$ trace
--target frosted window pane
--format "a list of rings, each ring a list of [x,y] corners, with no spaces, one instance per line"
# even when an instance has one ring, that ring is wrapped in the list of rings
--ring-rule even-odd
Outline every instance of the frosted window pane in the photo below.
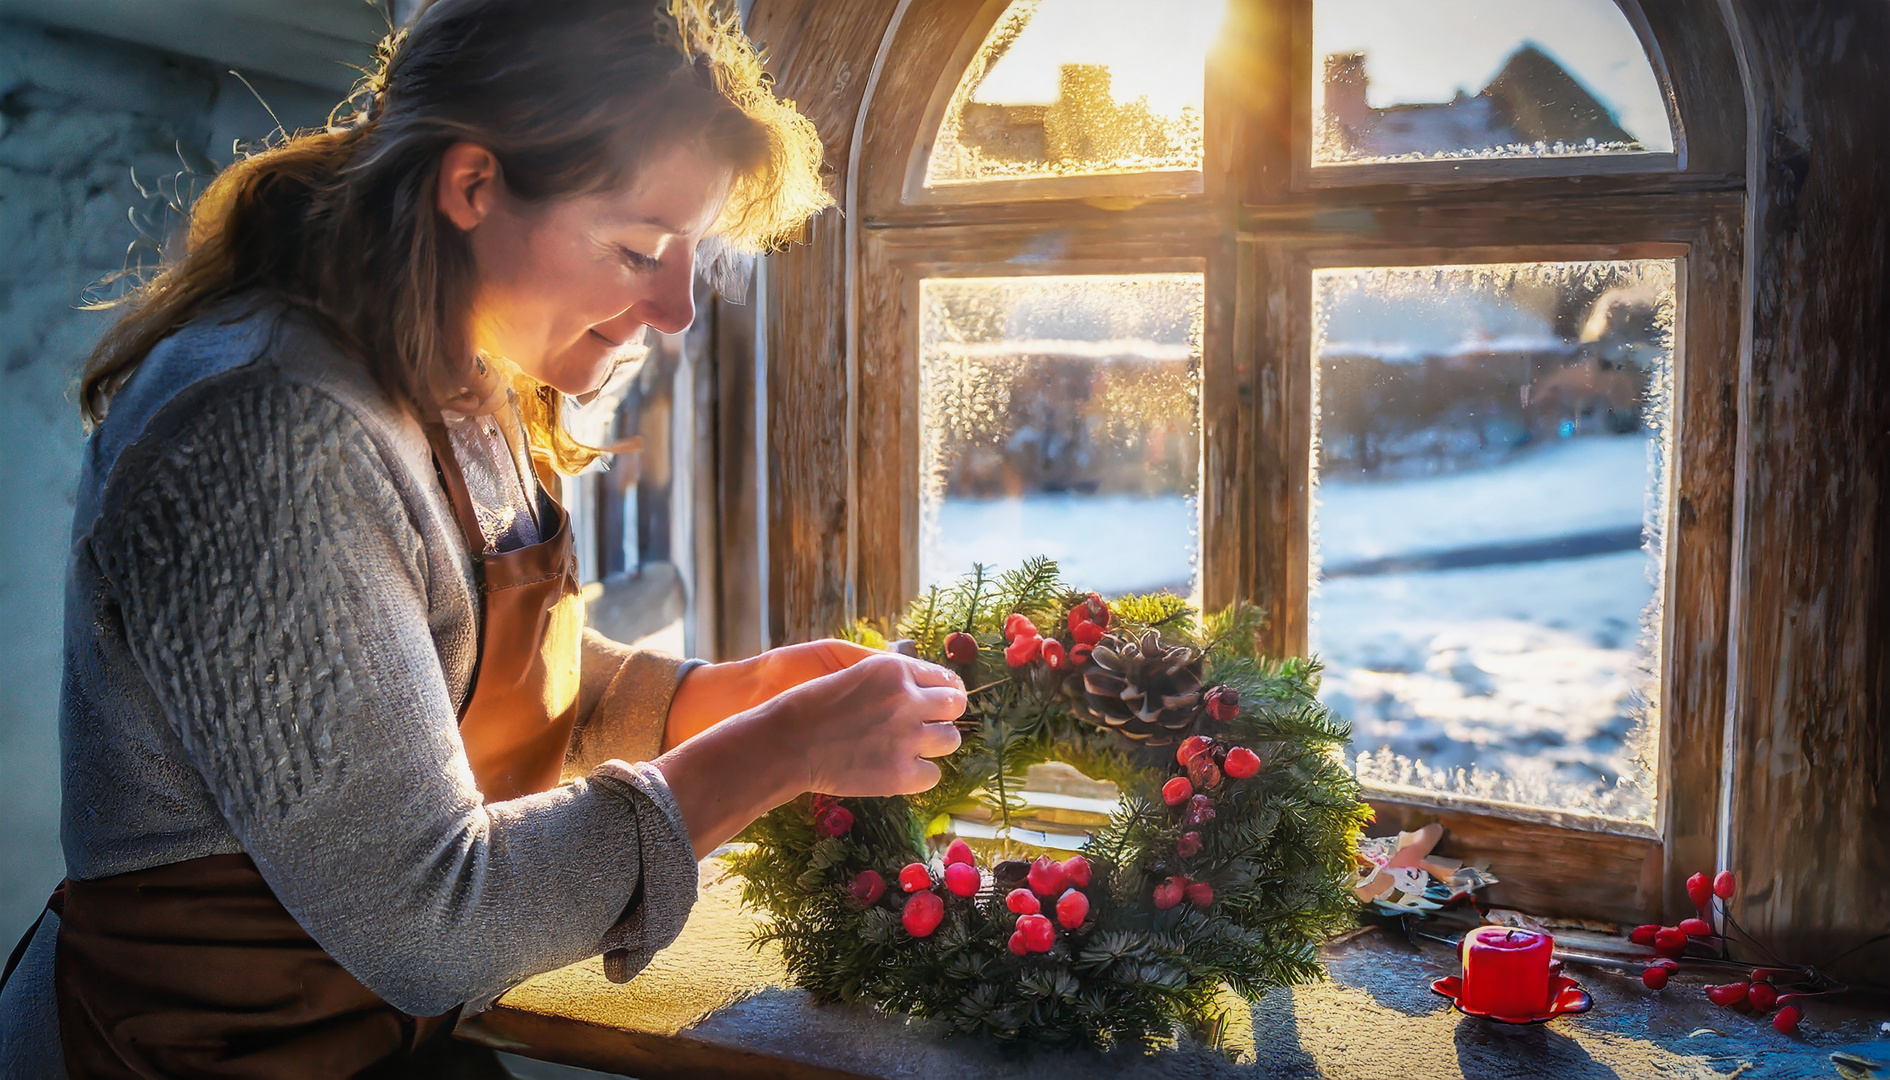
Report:
[[[1317,428],[1311,645],[1328,665],[1321,696],[1352,722],[1359,775],[1371,783],[1437,789],[1633,820],[1651,820],[1653,791],[1646,767],[1656,726],[1662,523],[1665,518],[1675,270],[1671,260],[1319,270],[1314,273]]]
[[[1055,558],[1072,584],[1110,594],[1168,589],[1184,596],[1193,592],[1197,546],[1203,277],[1197,273],[929,280],[921,282],[921,578],[924,586],[953,581],[979,563],[1008,569],[1037,554]]]
[[[960,81],[938,133],[927,171],[927,185],[1053,176],[1162,170],[1197,170],[1201,167],[1204,58],[1220,24],[1225,0],[1166,0],[1155,6],[1143,0],[1016,0],[1002,15]]]
[[[1375,161],[1568,156],[1673,151],[1674,143],[1661,88],[1635,31],[1613,0],[1315,0],[1313,25],[1313,161],[1315,165]]]

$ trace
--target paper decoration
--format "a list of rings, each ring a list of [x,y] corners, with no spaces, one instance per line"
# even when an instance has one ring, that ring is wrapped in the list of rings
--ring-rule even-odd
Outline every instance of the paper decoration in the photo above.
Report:
[[[1485,867],[1431,854],[1444,832],[1441,824],[1433,823],[1413,832],[1401,832],[1395,837],[1366,837],[1359,840],[1355,892],[1360,902],[1375,906],[1382,912],[1394,915],[1435,911],[1499,880]]]

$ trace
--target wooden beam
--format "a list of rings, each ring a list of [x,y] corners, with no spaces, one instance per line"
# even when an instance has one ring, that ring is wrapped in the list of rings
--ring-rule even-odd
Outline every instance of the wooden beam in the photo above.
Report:
[[[1890,478],[1890,145],[1890,110],[1882,106],[1890,8],[1877,4],[1733,0],[1754,103],[1755,160],[1750,209],[1750,342],[1740,403],[1745,449],[1741,554],[1734,568],[1737,599],[1728,836],[1729,866],[1742,874],[1741,922],[1776,943],[1783,955],[1818,960],[1890,926]],[[1844,964],[1849,977],[1890,984],[1890,942]]]

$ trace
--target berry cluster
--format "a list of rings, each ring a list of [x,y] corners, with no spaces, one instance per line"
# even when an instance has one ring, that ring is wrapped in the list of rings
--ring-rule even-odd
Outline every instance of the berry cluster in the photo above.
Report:
[[[1030,864],[1015,859],[993,866],[989,881],[994,892],[1012,884],[1005,896],[1005,908],[1016,918],[1008,942],[1010,951],[1019,956],[1052,951],[1059,927],[1073,935],[1090,931],[1090,899],[1085,891],[1091,886],[1092,869],[1085,856],[1075,855],[1060,862],[1043,855]],[[907,864],[898,874],[900,893],[889,894],[884,877],[874,869],[856,873],[847,892],[863,908],[887,902],[899,907],[902,927],[915,939],[929,938],[944,920],[947,900],[937,892],[941,884],[950,896],[970,902],[986,887],[986,876],[979,870],[974,852],[963,839],[951,842],[937,868],[920,861]],[[1046,904],[1050,904],[1056,920],[1043,913]]]
[[[1204,847],[1203,831],[1218,817],[1215,795],[1228,779],[1245,780],[1257,775],[1263,764],[1259,755],[1246,747],[1228,746],[1207,736],[1193,736],[1179,744],[1175,757],[1182,774],[1171,777],[1161,788],[1161,796],[1181,828],[1175,842],[1175,854],[1184,864],[1200,855]],[[1185,874],[1167,875],[1152,888],[1152,902],[1158,910],[1170,910],[1185,901],[1203,910],[1213,904],[1213,885]],[[1223,686],[1209,692],[1210,711],[1217,696],[1230,709],[1237,711],[1240,703],[1237,691]]]
[[[1734,873],[1725,869],[1709,880],[1704,872],[1693,874],[1685,884],[1698,916],[1681,920],[1676,926],[1642,925],[1631,931],[1630,941],[1653,948],[1658,955],[1642,972],[1643,984],[1656,991],[1665,988],[1691,944],[1723,957],[1728,939],[1716,931],[1711,920],[1716,905],[1727,928],[1737,929],[1729,908],[1738,888]],[[1794,1000],[1827,991],[1798,989],[1799,984],[1808,980],[1806,970],[1786,967],[1754,967],[1749,978],[1704,987],[1706,998],[1723,1007],[1748,1010],[1761,1017],[1778,1010],[1771,1023],[1782,1034],[1795,1032],[1804,1014]]]

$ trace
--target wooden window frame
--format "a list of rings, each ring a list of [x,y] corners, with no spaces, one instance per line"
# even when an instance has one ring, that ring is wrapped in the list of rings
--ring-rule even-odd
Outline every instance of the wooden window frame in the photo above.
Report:
[[[1296,654],[1305,648],[1312,269],[1323,266],[1671,257],[1677,264],[1676,382],[1656,818],[1652,827],[1441,795],[1373,790],[1378,832],[1442,819],[1458,852],[1491,859],[1504,880],[1486,898],[1497,904],[1619,921],[1674,918],[1686,911],[1684,874],[1715,862],[1722,839],[1722,745],[1727,694],[1744,230],[1745,124],[1739,69],[1722,13],[1714,0],[1622,1],[1667,91],[1677,144],[1675,154],[1308,168],[1311,0],[1232,0],[1224,45],[1210,58],[1204,122],[1208,157],[1197,191],[1177,191],[1169,177],[1069,177],[999,182],[940,198],[921,182],[934,131],[965,64],[1004,5],[1002,0],[899,0],[881,19],[877,56],[856,97],[854,137],[843,145],[846,203],[770,274],[770,384],[793,392],[770,396],[770,450],[809,479],[770,487],[775,641],[818,633],[838,617],[895,615],[917,590],[918,442],[918,280],[927,277],[1202,270],[1205,274],[1201,591],[1209,608],[1245,596],[1268,608],[1271,651]],[[839,448],[806,405],[843,397],[848,423]],[[816,293],[845,264],[844,328],[832,300]],[[844,371],[834,371],[807,342],[844,340]],[[844,500],[820,466],[845,469]]]

